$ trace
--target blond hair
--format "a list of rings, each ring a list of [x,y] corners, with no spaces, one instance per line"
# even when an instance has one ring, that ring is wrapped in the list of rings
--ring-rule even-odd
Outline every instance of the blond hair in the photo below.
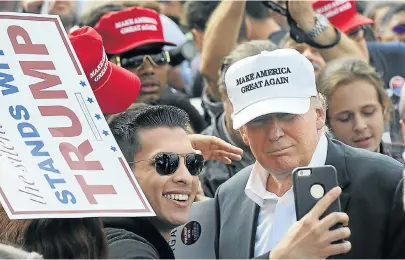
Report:
[[[390,99],[384,88],[384,84],[380,76],[373,67],[366,62],[365,61],[353,58],[341,58],[329,62],[320,72],[317,77],[316,85],[317,85],[318,92],[322,93],[326,98],[327,102],[329,102],[334,92],[339,86],[351,83],[360,80],[366,81],[373,85],[377,93],[378,100],[383,109],[385,119],[388,120],[387,111],[391,108],[392,104]]]

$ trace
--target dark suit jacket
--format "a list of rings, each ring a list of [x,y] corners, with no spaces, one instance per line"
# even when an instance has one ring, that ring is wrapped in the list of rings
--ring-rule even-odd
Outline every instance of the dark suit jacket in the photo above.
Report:
[[[339,184],[343,191],[340,198],[342,210],[348,214],[350,219],[349,224],[352,236],[348,239],[352,245],[351,251],[347,254],[339,256],[333,258],[405,258],[405,214],[402,199],[402,174],[403,166],[395,160],[384,155],[350,147],[337,141],[328,139],[328,148],[326,165],[332,165],[337,169]],[[217,258],[235,258],[244,259],[253,257],[259,207],[245,195],[244,190],[253,166],[249,166],[220,186],[215,197],[216,205],[216,230],[215,249]]]

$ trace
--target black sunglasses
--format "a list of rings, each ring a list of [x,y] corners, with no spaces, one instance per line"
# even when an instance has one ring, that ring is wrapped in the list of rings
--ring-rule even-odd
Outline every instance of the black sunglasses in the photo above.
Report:
[[[164,153],[163,152],[155,155],[152,159],[133,162],[129,164],[141,162],[153,162],[155,166],[157,173],[163,176],[174,174],[180,166],[180,158],[183,157],[185,158],[185,165],[189,172],[192,176],[196,176],[200,174],[203,168],[205,162],[203,156],[200,154],[191,153],[182,155],[173,153],[168,153],[170,152]]]
[[[142,55],[134,56],[130,58],[125,58],[120,56],[116,56],[115,58],[115,62],[117,65],[122,67],[126,69],[137,68],[141,66],[145,61],[147,59],[155,66],[165,65],[170,63],[170,56],[168,52],[164,52],[156,54]]]

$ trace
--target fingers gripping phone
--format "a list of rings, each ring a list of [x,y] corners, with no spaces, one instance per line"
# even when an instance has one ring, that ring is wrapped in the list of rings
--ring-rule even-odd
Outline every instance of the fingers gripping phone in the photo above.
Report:
[[[298,221],[305,216],[325,194],[338,185],[337,172],[334,166],[326,165],[327,166],[315,167],[302,167],[296,168],[293,172],[293,189],[295,200],[296,216]],[[321,217],[321,219],[333,212],[341,212],[341,207],[339,198],[331,204]],[[337,224],[330,229],[335,229],[343,226],[342,224]],[[342,241],[335,241],[338,243]]]

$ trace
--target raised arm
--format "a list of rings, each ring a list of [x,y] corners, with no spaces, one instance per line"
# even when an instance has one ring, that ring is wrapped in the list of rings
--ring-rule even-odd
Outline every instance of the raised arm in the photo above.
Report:
[[[366,57],[362,53],[360,49],[355,42],[348,37],[342,32],[342,37],[340,42],[332,48],[324,49],[317,49],[323,57],[325,61],[329,61],[338,58],[347,56],[351,57],[355,57],[366,60]],[[316,13],[313,9],[312,5],[312,1],[289,1],[289,10],[292,17],[297,23],[305,32],[310,32],[315,25],[315,19]],[[331,25],[313,39],[320,44],[325,45],[333,43],[336,39],[337,35],[333,26]]]
[[[207,90],[210,96],[213,101],[220,101],[220,95],[217,84],[218,78],[218,74],[223,58],[228,55],[235,46],[236,46],[242,21],[244,14],[246,4],[246,0],[242,1],[222,1],[217,7],[209,19],[205,32],[201,57],[200,71],[204,76],[204,80],[207,87]]]

